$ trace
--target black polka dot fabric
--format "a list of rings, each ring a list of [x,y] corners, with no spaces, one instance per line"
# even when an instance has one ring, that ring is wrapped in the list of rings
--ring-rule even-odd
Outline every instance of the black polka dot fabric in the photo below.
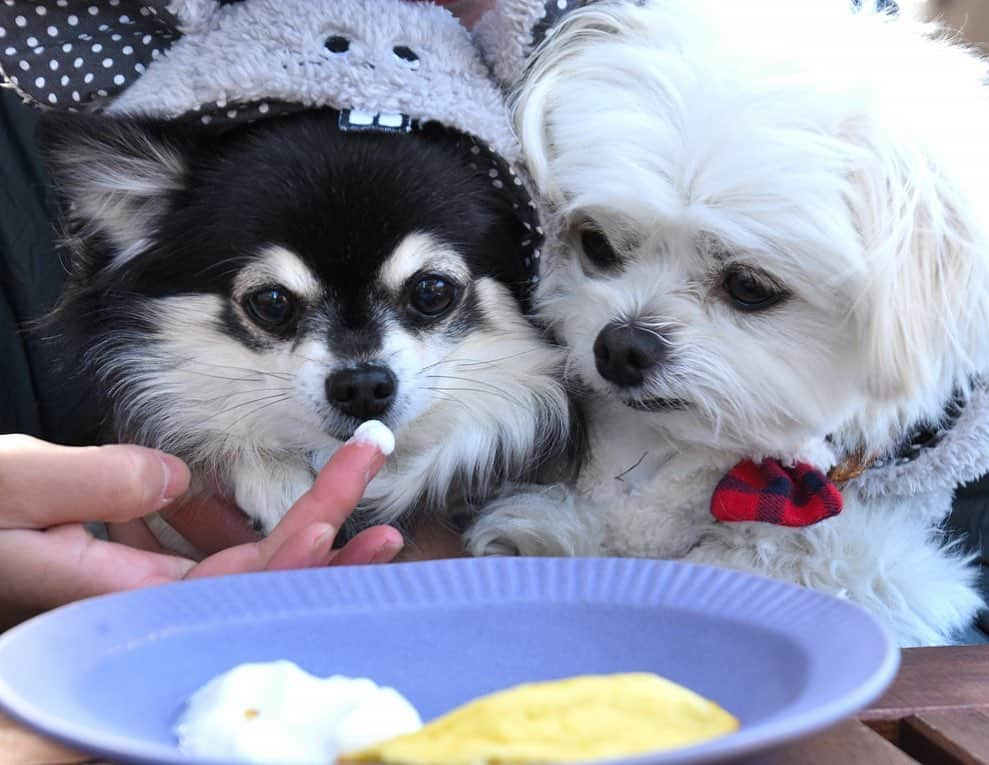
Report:
[[[0,68],[5,85],[14,88],[26,99],[46,108],[75,109],[100,105],[129,85],[179,37],[174,16],[167,10],[168,0],[148,0],[142,3],[108,0],[81,2],[77,0],[0,0]]]
[[[592,3],[596,0],[547,0],[543,17],[532,27],[532,45],[533,49],[553,34],[555,28],[568,12]],[[647,0],[634,0],[636,5],[643,5]]]
[[[470,165],[471,169],[486,178],[493,188],[506,195],[510,200],[515,214],[521,225],[523,232],[521,244],[522,263],[525,274],[525,283],[519,286],[519,291],[524,303],[528,303],[539,281],[541,250],[544,239],[544,233],[539,223],[539,218],[536,206],[516,171],[491,147],[473,136],[465,136],[465,140],[469,141],[471,155],[476,158]]]
[[[247,124],[266,118],[284,116],[303,111],[309,108],[301,104],[272,99],[256,102],[213,102],[201,105],[194,110],[176,118],[175,121],[193,125],[209,126],[221,132],[243,124]]]
[[[545,12],[543,18],[532,28],[532,47],[537,46],[553,34],[555,28],[568,11],[590,4],[596,0],[547,0],[545,4]],[[867,0],[867,3],[873,3],[878,10],[896,14],[899,10],[896,0]],[[862,7],[862,0],[851,0],[854,7]],[[645,0],[636,0],[636,4],[640,5],[644,4]]]
[[[546,38],[551,36],[554,28],[568,11],[587,5],[594,0],[547,0],[545,7],[545,15],[532,29],[532,47],[538,46]]]
[[[877,10],[883,11],[894,14],[899,12],[898,4],[893,0],[875,0],[875,6]],[[863,7],[862,0],[852,0],[852,4],[856,7]]]

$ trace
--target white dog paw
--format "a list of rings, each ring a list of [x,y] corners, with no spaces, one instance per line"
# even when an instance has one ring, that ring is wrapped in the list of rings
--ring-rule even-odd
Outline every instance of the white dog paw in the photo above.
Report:
[[[468,553],[474,557],[503,556],[517,557],[523,555],[519,541],[506,536],[500,536],[496,530],[476,530],[472,528],[465,535],[465,546]]]
[[[558,488],[548,488],[503,497],[487,505],[478,519],[466,532],[465,545],[470,554],[476,556],[506,555],[517,556],[563,557],[594,555],[600,553],[600,527],[589,515],[582,514],[570,495]]]

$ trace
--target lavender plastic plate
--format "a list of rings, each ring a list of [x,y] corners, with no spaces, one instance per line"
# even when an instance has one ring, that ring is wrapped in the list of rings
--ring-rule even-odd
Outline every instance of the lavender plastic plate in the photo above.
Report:
[[[520,683],[582,674],[642,671],[657,672],[718,702],[742,720],[741,731],[698,746],[627,759],[625,763],[671,764],[737,762],[824,728],[864,707],[885,689],[897,671],[899,654],[883,630],[864,612],[844,602],[796,587],[727,570],[650,560],[494,558],[259,574],[198,581],[91,599],[45,614],[0,636],[0,708],[39,732],[91,753],[127,763],[193,763],[176,748],[170,729],[186,698],[210,678],[239,663],[289,658],[312,673],[367,676],[401,690],[427,720],[479,695]]]

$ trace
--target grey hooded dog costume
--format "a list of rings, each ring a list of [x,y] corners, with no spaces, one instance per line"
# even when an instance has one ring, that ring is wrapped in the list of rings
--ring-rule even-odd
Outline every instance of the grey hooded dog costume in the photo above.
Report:
[[[450,12],[434,4],[404,0],[168,0],[81,2],[74,0],[5,0],[0,25],[0,72],[3,84],[15,90],[23,100],[43,109],[65,109],[202,122],[220,128],[311,108],[328,107],[341,111],[341,129],[410,132],[427,121],[471,137],[478,171],[509,196],[528,232],[520,253],[533,284],[537,282],[540,234],[535,206],[530,198],[503,91],[492,76],[470,34]]]

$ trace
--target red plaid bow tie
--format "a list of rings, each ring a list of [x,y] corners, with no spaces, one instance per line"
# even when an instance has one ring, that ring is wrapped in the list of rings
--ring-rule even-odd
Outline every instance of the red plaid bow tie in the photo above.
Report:
[[[747,460],[738,464],[720,481],[713,494],[710,507],[713,516],[723,522],[755,521],[793,527],[809,526],[839,513],[842,508],[842,497],[840,492],[824,473],[807,464],[799,463],[791,468],[785,468],[776,460],[765,460],[760,464]]]

